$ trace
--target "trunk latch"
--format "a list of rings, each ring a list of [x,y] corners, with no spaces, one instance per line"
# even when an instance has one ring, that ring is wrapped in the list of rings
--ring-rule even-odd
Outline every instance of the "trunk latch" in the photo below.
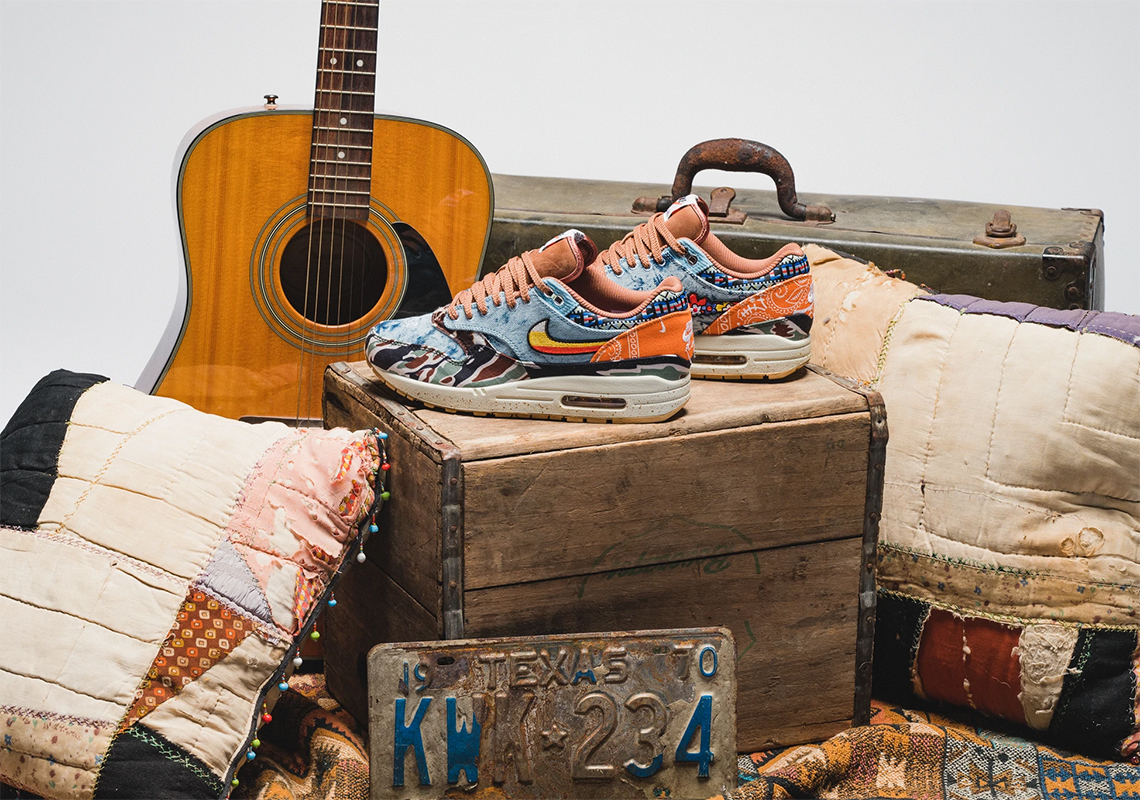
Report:
[[[999,209],[994,215],[992,220],[985,225],[985,233],[977,236],[972,240],[976,244],[997,249],[1020,246],[1026,243],[1025,237],[1017,233],[1017,226],[1012,221],[1010,212],[1005,209]]]

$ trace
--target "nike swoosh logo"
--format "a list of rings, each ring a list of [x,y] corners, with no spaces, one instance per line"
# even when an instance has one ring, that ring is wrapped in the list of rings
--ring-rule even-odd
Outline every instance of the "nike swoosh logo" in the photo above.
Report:
[[[606,344],[609,340],[594,341],[562,341],[551,338],[548,333],[547,320],[541,320],[532,327],[528,333],[528,343],[535,351],[546,354],[586,354],[593,353]]]

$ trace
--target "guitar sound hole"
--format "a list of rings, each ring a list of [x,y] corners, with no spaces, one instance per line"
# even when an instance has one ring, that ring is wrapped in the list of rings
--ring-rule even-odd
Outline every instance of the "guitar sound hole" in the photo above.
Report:
[[[300,229],[284,247],[280,268],[280,280],[286,300],[295,311],[311,322],[331,326],[349,324],[362,317],[379,301],[387,280],[387,262],[382,247],[370,231],[361,225],[348,220],[317,220]]]

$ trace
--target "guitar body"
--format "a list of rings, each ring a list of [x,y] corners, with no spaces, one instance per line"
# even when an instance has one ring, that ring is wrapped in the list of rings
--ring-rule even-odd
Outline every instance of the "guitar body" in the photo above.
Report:
[[[180,323],[177,309],[168,334],[168,352],[156,353],[148,370],[154,394],[175,398],[206,412],[237,418],[320,419],[323,372],[328,363],[362,358],[364,339],[370,328],[383,319],[431,310],[474,282],[487,244],[493,205],[491,178],[478,152],[454,132],[416,120],[375,115],[373,119],[370,197],[361,198],[367,220],[315,220],[306,213],[314,120],[313,113],[267,109],[230,117],[210,126],[192,140],[181,163],[176,190],[176,206],[186,266],[186,304]]]

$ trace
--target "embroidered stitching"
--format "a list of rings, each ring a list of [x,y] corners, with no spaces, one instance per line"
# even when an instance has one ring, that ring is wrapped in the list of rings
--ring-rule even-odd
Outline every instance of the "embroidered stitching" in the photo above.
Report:
[[[153,747],[169,760],[180,764],[207,783],[212,791],[220,793],[223,788],[223,783],[213,772],[205,769],[194,761],[189,754],[179,752],[171,746],[160,740],[140,725],[136,725],[124,730],[125,733]]]
[[[180,592],[183,585],[184,579],[155,566],[147,562],[141,561],[118,551],[107,548],[89,541],[72,533],[49,533],[41,529],[24,529],[5,526],[7,530],[18,531],[23,534],[66,545],[118,561],[126,561],[136,568],[151,575],[177,584]]]
[[[69,715],[59,714],[41,710],[5,705],[0,705],[0,714],[6,714],[18,716],[31,717],[47,721],[54,721],[65,722],[87,727],[111,729],[115,726],[113,722]]]
[[[180,409],[172,408],[143,422],[134,429],[123,436],[92,479],[87,482],[87,486],[76,500],[74,506],[60,522],[55,532],[58,533],[66,529],[68,522],[77,512],[91,491],[99,482],[128,441],[154,422],[162,419]],[[93,427],[80,423],[75,423],[69,420],[67,426],[84,427]],[[64,439],[66,443],[66,434]]]
[[[998,614],[966,608],[932,598],[921,598],[919,601],[960,616],[981,618],[1008,625],[1014,623],[1022,627],[1046,623],[1082,630],[1104,630],[1137,631],[1136,626],[1122,625],[1107,625],[1100,623],[1085,623],[1049,617],[1029,618]],[[915,598],[900,591],[879,587],[878,592],[895,598],[915,600]]]
[[[903,301],[898,310],[889,323],[885,331],[878,355],[876,367],[876,374],[869,384],[870,388],[877,389],[882,377],[895,327],[912,301],[916,299],[921,299],[926,296],[920,287],[913,296]]]
[[[878,550],[893,550],[904,555],[980,571],[1012,575],[1025,575],[1060,580],[1082,585],[1121,589],[1135,589],[1135,584],[1088,581],[1076,579],[1050,572],[1035,571],[1000,565],[991,565],[965,558],[926,553],[912,548],[892,543],[878,543]]]

